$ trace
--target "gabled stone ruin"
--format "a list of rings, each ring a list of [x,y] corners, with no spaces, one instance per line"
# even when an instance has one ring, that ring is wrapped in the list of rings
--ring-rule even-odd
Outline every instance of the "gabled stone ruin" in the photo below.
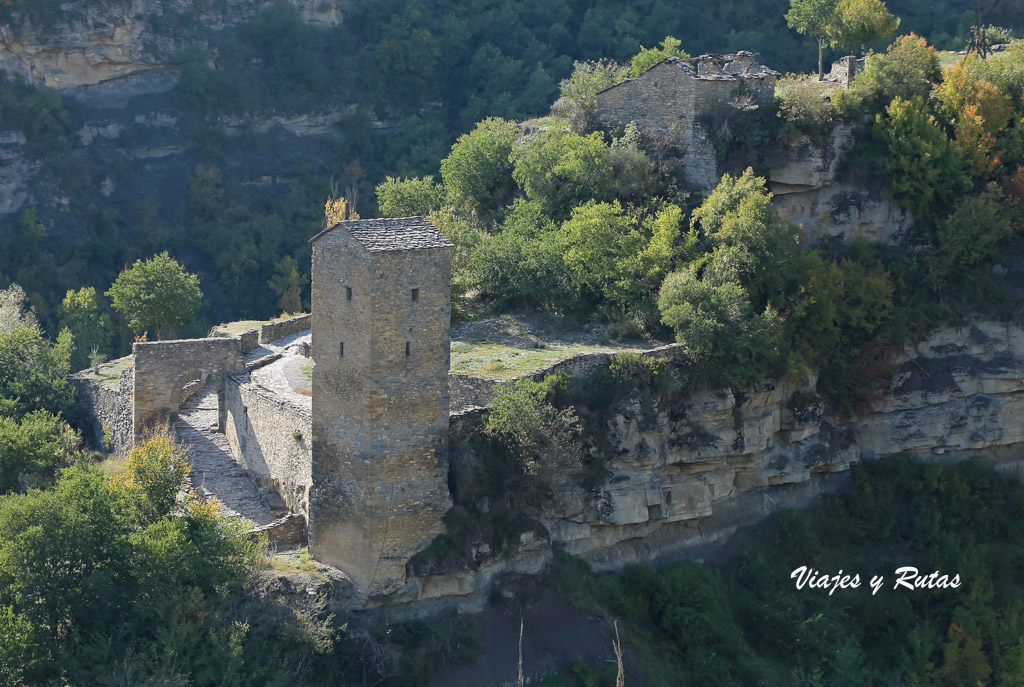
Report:
[[[772,103],[778,73],[758,63],[753,53],[741,51],[728,55],[708,54],[691,59],[667,58],[634,78],[616,84],[598,93],[596,118],[599,128],[614,130],[634,122],[647,141],[671,146],[683,152],[683,172],[688,185],[702,190],[712,188],[718,181],[715,155],[702,122],[727,116],[738,107],[756,106],[765,107]]]

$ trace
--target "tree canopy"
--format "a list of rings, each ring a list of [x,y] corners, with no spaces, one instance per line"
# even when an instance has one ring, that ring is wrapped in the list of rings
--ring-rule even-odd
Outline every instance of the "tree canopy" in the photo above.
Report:
[[[106,293],[111,299],[113,307],[121,314],[130,328],[138,335],[154,329],[159,340],[166,331],[180,328],[193,316],[202,300],[198,277],[185,271],[166,251],[146,261],[139,260],[124,270]]]

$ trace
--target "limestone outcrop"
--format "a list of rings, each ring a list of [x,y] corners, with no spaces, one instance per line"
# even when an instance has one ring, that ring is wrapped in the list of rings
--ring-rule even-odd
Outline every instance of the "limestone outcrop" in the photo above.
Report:
[[[42,163],[27,156],[26,137],[19,131],[0,131],[0,215],[16,213],[32,200],[32,194],[29,182],[41,169]]]
[[[87,3],[79,0],[62,3],[59,19],[53,26],[37,27],[24,22],[0,26],[0,68],[55,89],[93,85],[144,71],[171,66],[177,54],[190,43],[194,27],[217,30],[249,19],[273,4],[271,0],[227,0],[220,4],[195,0],[133,0],[129,3]],[[347,9],[347,0],[291,0],[301,18],[313,24],[332,26],[340,24]]]
[[[884,197],[883,190],[860,182],[852,183],[842,178],[842,166],[855,142],[852,124],[835,125],[824,142],[805,135],[790,143],[769,165],[769,187],[774,195],[773,203],[783,218],[800,226],[807,240],[837,239],[841,240],[864,239],[893,243],[898,242],[914,224],[912,216],[893,201]]]
[[[556,499],[534,517],[543,526],[521,534],[519,549],[510,557],[479,547],[471,570],[412,576],[404,592],[411,600],[438,597],[462,598],[469,607],[481,600],[475,594],[495,576],[507,571],[524,572],[541,569],[556,547],[588,559],[597,568],[613,568],[632,561],[653,561],[702,554],[741,527],[781,508],[804,505],[834,485],[854,462],[907,451],[937,460],[986,455],[1004,469],[1019,469],[1012,455],[1024,441],[1024,324],[978,321],[939,328],[893,357],[891,383],[865,412],[851,416],[830,415],[813,376],[743,390],[699,388],[662,401],[640,393],[619,402],[604,416],[603,441],[609,478],[599,487],[587,489],[581,481],[565,478],[558,486]],[[454,435],[475,431],[485,410],[475,409],[453,416]],[[678,382],[686,369],[673,364]]]

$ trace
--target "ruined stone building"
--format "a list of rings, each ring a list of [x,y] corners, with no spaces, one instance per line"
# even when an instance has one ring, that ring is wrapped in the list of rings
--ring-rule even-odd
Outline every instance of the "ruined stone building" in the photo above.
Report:
[[[684,173],[688,184],[700,189],[713,187],[718,179],[714,150],[708,140],[704,122],[728,115],[730,109],[749,105],[768,106],[773,102],[777,72],[758,63],[753,53],[742,51],[731,55],[704,55],[690,59],[671,57],[656,64],[636,77],[616,84],[598,93],[596,119],[601,128],[611,130],[621,128],[634,121],[646,139],[667,143],[683,152]]]

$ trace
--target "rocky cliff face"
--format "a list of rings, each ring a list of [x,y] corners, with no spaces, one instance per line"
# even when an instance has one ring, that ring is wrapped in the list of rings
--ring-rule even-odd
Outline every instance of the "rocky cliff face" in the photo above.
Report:
[[[843,418],[829,416],[814,377],[758,387],[740,392],[725,388],[697,390],[662,402],[638,396],[621,401],[606,417],[604,431],[609,479],[598,489],[588,489],[569,479],[561,484],[556,500],[537,516],[546,531],[522,534],[518,554],[507,560],[482,551],[475,570],[413,578],[405,593],[411,598],[463,597],[468,601],[496,575],[507,571],[534,572],[544,567],[554,546],[586,558],[597,568],[620,567],[623,563],[700,555],[741,527],[781,508],[804,505],[828,489],[857,461],[906,451],[949,460],[979,454],[995,459],[1003,469],[1019,469],[1018,460],[1013,458],[1024,439],[1024,325],[983,321],[957,326],[942,327],[894,358],[892,384],[863,415]],[[454,431],[465,431],[461,415]]]
[[[219,4],[206,0],[132,0],[128,4],[105,6],[76,0],[61,5],[61,18],[51,27],[34,27],[27,23],[0,26],[0,68],[55,89],[94,85],[143,71],[171,66],[178,52],[195,40],[196,28],[217,30],[252,18],[272,4],[274,0],[226,0]],[[342,23],[348,0],[290,0],[302,18],[311,23],[332,26]]]
[[[841,176],[842,166],[854,144],[853,125],[841,124],[833,128],[826,141],[820,142],[806,135],[790,143],[769,166],[770,189],[774,195],[774,204],[783,218],[801,226],[804,234],[809,240],[836,239],[844,240],[863,239],[897,243],[913,225],[913,217],[894,202],[884,197],[881,189],[866,187],[861,183],[852,183]]]

